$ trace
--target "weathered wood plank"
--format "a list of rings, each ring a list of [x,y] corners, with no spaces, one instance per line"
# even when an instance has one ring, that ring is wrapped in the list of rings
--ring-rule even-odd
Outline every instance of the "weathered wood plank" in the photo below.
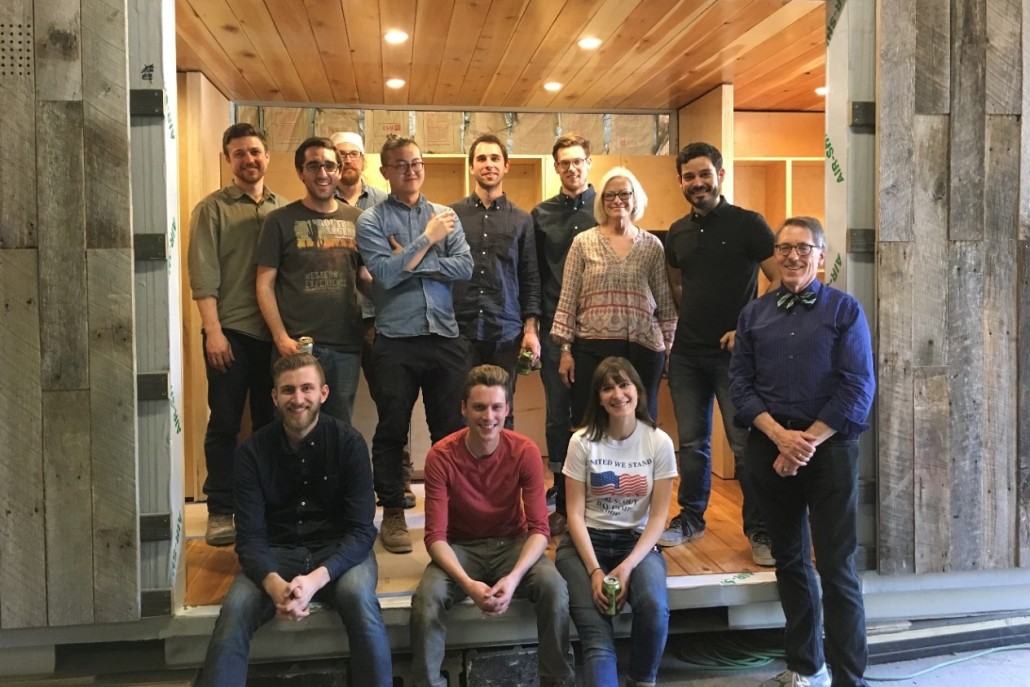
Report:
[[[83,132],[86,245],[90,248],[126,248],[132,245],[130,194],[128,89],[126,77],[127,63],[126,0],[92,0],[82,5],[83,103]]]
[[[950,107],[950,70],[951,47],[950,42],[951,20],[950,3],[939,0],[916,0],[915,5],[916,30],[915,53],[915,105],[917,114],[948,114]],[[903,4],[905,3],[884,3],[880,6],[885,9],[887,5]]]
[[[0,416],[0,489],[0,562],[0,629],[45,626],[47,619],[46,576],[42,443],[42,395],[40,381],[40,354],[37,255],[36,250],[0,250],[0,338],[4,343],[4,353],[0,357]]]
[[[82,99],[82,68],[80,10],[81,0],[49,0],[34,3],[34,28],[36,69],[34,75],[37,98],[56,101],[73,101]]]
[[[946,572],[950,569],[949,550],[951,527],[949,440],[949,421],[948,370],[946,366],[915,367],[913,380],[914,422],[913,434],[915,450],[914,461],[915,573]]]
[[[94,556],[93,560],[94,612],[97,622],[117,622],[139,618],[139,548],[137,495],[135,354],[133,336],[133,257],[130,249],[89,249],[88,254],[88,286],[87,309],[89,313],[91,382],[90,386],[92,491]]]
[[[913,283],[913,299],[918,305],[913,311],[913,365],[918,366],[947,365],[947,303],[941,296],[941,286],[947,283],[948,269],[947,248],[948,194],[948,117],[944,115],[915,115],[914,125],[915,153],[913,164],[915,175],[913,232],[914,236],[912,269],[916,271]]]
[[[883,241],[913,241],[915,169],[913,162],[913,143],[910,129],[905,126],[892,126],[890,122],[912,122],[915,113],[916,43],[915,5],[911,3],[888,3],[880,3],[881,14],[878,31],[890,31],[890,40],[879,39],[880,106],[878,131],[880,160],[878,240]]]
[[[90,448],[90,400],[88,390],[48,391],[43,393],[43,453],[44,467],[47,558],[46,575],[48,595],[48,626],[91,624],[93,620],[93,553]]]
[[[953,570],[972,570],[984,567],[983,545],[984,539],[984,509],[993,507],[983,502],[984,387],[983,378],[984,340],[981,315],[984,293],[983,268],[985,245],[981,242],[956,241],[949,244],[949,277],[946,287],[948,303],[949,395],[951,403],[950,411],[951,513],[952,521],[950,558]]]
[[[3,114],[0,118],[0,192],[0,248],[35,248],[37,244],[36,219],[36,180],[32,164],[35,154],[34,55],[30,50],[12,57],[12,68],[0,71],[0,91],[3,95]],[[0,39],[13,41],[26,40],[32,44],[32,0],[5,0],[0,6]]]
[[[1016,431],[1018,439],[1017,450],[1017,566],[1030,569],[1030,363],[1030,278],[1030,241],[1018,241],[1017,246],[1018,280],[1017,303],[1017,354],[1019,362],[1017,366],[1017,393],[1016,410],[1017,424]]]
[[[912,573],[914,569],[915,533],[913,467],[914,457],[913,430],[913,375],[911,355],[913,302],[912,245],[907,242],[880,242],[878,257],[878,308],[880,323],[878,337],[879,372],[877,413],[879,469],[877,482],[879,509],[878,570],[886,574]]]
[[[1018,211],[1020,128],[1018,116],[988,115],[987,120],[987,156],[985,168],[985,243],[991,257],[984,261],[984,299],[981,313],[984,342],[984,388],[983,501],[993,507],[985,509],[984,534],[985,567],[1008,568],[1015,564],[1016,484],[1016,405],[1019,391],[1014,386],[1017,374],[1016,343],[1017,274],[1015,258]]]
[[[1021,93],[1022,99],[1021,134],[1019,216],[1019,225],[1018,238],[1022,241],[1030,241],[1030,3],[1022,2],[1022,27],[1023,45],[1020,51],[1022,55],[1022,84]]]
[[[1021,25],[1023,0],[986,0],[986,23],[988,40],[986,58],[986,114],[1020,115],[1021,111],[1022,72]]]
[[[985,150],[984,133],[986,110],[986,0],[952,0],[951,69],[951,117],[950,138],[951,198],[957,200],[949,205],[949,238],[953,240],[976,240],[982,238],[984,232],[983,205],[984,189],[982,181]]]
[[[40,131],[46,132],[39,140],[36,159],[39,169],[46,172],[38,176],[40,320],[40,333],[44,342],[42,388],[50,390],[88,389],[88,360],[86,310],[81,306],[86,284],[84,212],[83,109],[81,101],[39,101],[37,105]]]

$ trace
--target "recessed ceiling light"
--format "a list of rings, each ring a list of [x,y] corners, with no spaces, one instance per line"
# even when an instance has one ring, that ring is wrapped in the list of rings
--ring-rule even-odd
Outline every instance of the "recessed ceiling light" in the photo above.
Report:
[[[828,88],[825,86],[822,86],[815,88],[815,93],[819,96],[826,96],[828,92]]]
[[[545,90],[552,92],[558,91],[562,88],[562,84],[558,82],[548,82],[543,85]]]
[[[578,42],[579,47],[586,50],[592,50],[596,49],[600,46],[602,42],[600,38],[594,37],[585,37]]]
[[[406,32],[394,29],[387,32],[384,36],[384,40],[391,44],[399,44],[408,40],[409,36]]]
[[[386,86],[392,89],[397,89],[401,88],[406,84],[405,80],[397,78],[393,78],[386,81]]]

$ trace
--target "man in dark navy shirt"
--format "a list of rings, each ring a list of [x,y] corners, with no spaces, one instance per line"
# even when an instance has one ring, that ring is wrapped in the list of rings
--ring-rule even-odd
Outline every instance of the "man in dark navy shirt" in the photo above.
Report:
[[[362,676],[362,685],[392,686],[392,666],[389,645],[375,590],[378,576],[377,563],[372,549],[376,535],[371,468],[367,448],[360,434],[343,422],[319,411],[329,392],[320,364],[311,354],[300,353],[278,359],[273,368],[274,387],[271,395],[282,419],[257,430],[237,451],[234,475],[237,532],[236,549],[242,569],[229,589],[212,636],[199,685],[212,687],[245,686],[251,637],[256,628],[275,617],[299,621],[309,615],[311,600],[325,601],[336,608],[346,628],[353,673]]]
[[[521,350],[530,350],[534,358],[541,356],[537,322],[540,312],[540,284],[532,216],[508,200],[503,190],[503,180],[509,169],[508,150],[494,134],[482,134],[469,147],[469,170],[476,186],[470,196],[452,205],[464,229],[474,263],[471,281],[454,283],[453,295],[456,318],[461,335],[470,343],[469,370],[480,364],[498,365],[509,374],[508,398],[513,398],[516,377],[515,370]],[[513,429],[513,402],[504,424],[507,429]]]
[[[713,399],[718,402],[727,438],[735,460],[735,472],[742,491],[742,524],[757,565],[773,565],[765,527],[741,463],[749,430],[733,425],[734,410],[729,393],[728,369],[737,318],[742,308],[756,296],[760,269],[774,281],[773,234],[762,215],[728,203],[720,193],[725,174],[721,152],[709,143],[697,142],[685,146],[677,157],[677,173],[683,194],[692,211],[671,226],[665,245],[670,282],[678,308],[677,331],[668,364],[669,387],[677,422],[680,481],[677,500],[681,509],[659,541],[660,546],[675,546],[703,536],[711,488],[711,443]]]
[[[858,434],[866,430],[875,387],[869,329],[860,303],[848,294],[820,284],[816,277],[825,255],[825,235],[818,220],[808,217],[789,218],[776,235],[775,250],[782,286],[747,305],[739,318],[730,370],[732,399],[737,409],[736,422],[751,428],[744,465],[766,521],[775,559],[779,593],[786,620],[785,640],[788,670],[766,684],[804,684],[813,687],[830,687],[827,659],[837,687],[863,686],[868,653],[862,593],[854,562],[857,545]],[[817,581],[811,558],[813,547],[819,574]],[[819,601],[821,592],[825,624],[823,629]]]
[[[565,261],[575,236],[597,225],[593,215],[595,189],[587,183],[591,164],[589,141],[577,132],[559,136],[552,148],[555,172],[559,175],[561,186],[559,193],[537,205],[532,211],[535,229],[541,287],[541,377],[546,399],[546,423],[545,430],[549,467],[554,475],[554,486],[547,496],[555,496],[557,511],[550,523],[552,535],[561,534],[565,529],[564,477],[561,472],[573,426],[578,425],[582,418],[571,418],[571,391],[563,382],[558,371],[562,351],[560,345],[549,335],[561,290]],[[564,353],[571,355],[571,344],[568,348]]]

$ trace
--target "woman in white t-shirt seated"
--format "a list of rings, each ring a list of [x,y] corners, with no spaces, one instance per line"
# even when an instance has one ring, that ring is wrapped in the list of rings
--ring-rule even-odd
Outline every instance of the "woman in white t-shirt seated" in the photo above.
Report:
[[[639,374],[625,358],[608,356],[594,370],[583,426],[572,437],[563,470],[566,480],[568,531],[558,547],[555,564],[568,583],[570,611],[582,643],[585,685],[605,687],[619,685],[609,601],[602,584],[606,576],[618,578],[621,588],[615,600],[619,612],[628,600],[632,610],[631,648],[628,685],[645,686],[654,684],[667,636],[669,615],[665,560],[656,546],[666,520],[676,469],[673,441],[649,416],[644,388]]]

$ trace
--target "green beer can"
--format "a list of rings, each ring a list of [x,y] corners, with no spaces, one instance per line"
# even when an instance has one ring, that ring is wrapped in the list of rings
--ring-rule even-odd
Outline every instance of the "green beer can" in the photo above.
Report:
[[[617,615],[618,611],[616,603],[616,599],[621,590],[621,585],[620,580],[616,577],[609,575],[604,577],[603,582],[603,589],[608,599],[608,603],[607,614],[611,616]]]

